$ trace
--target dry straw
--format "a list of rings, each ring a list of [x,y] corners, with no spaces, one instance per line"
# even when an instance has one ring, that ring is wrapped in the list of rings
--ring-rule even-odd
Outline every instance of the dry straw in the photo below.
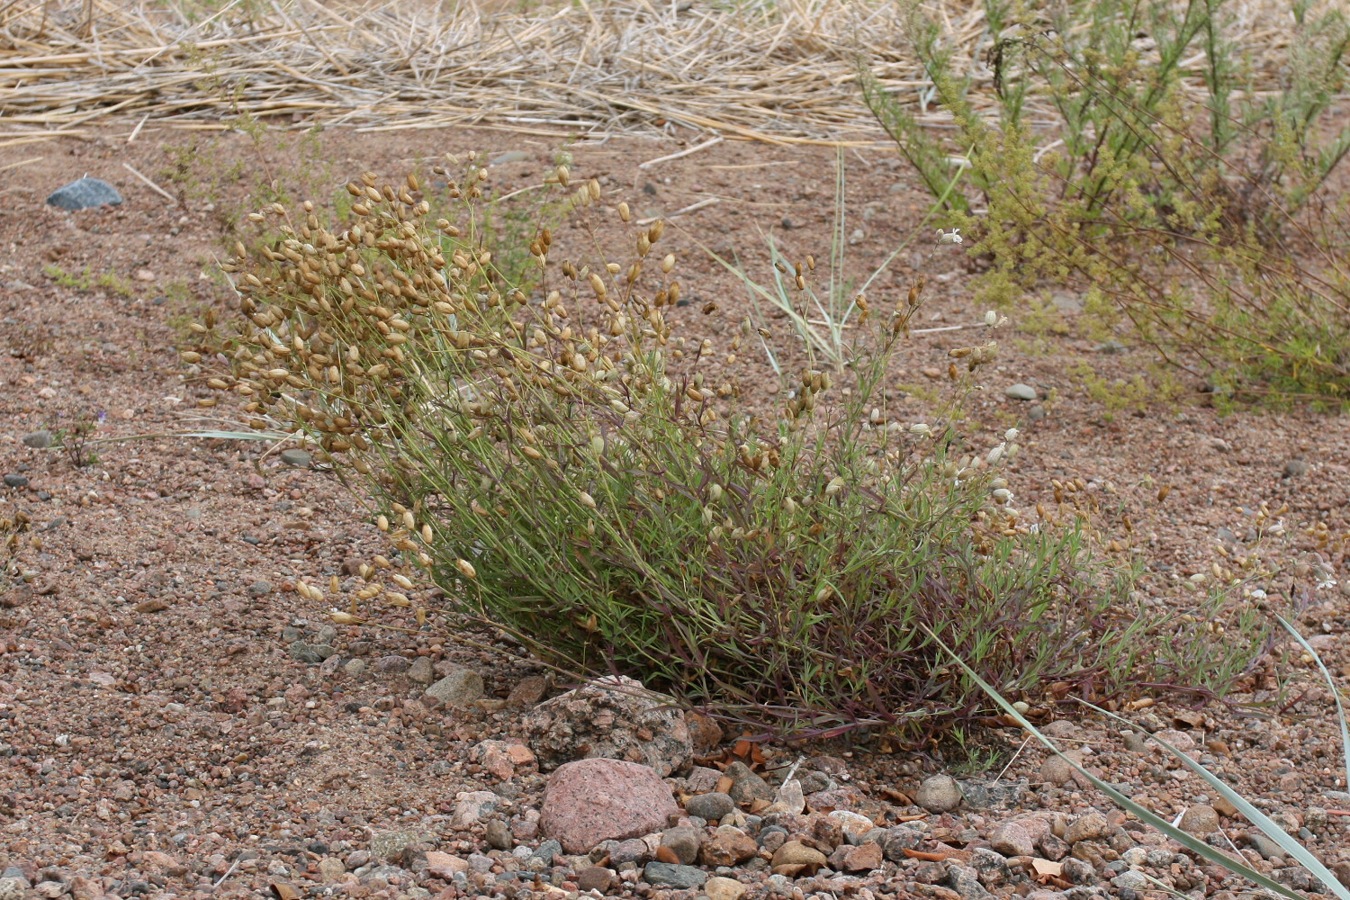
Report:
[[[611,0],[520,4],[433,4],[394,0],[383,5],[293,0],[166,0],[136,3],[113,0],[0,0],[0,145],[91,134],[109,118],[196,129],[228,128],[241,112],[273,124],[347,126],[368,130],[475,125],[506,127],[552,136],[603,136],[616,133],[657,134],[673,125],[775,142],[873,142],[881,137],[855,86],[857,55],[866,55],[883,84],[916,105],[929,83],[907,48],[905,3],[888,0],[790,0],[730,2]],[[981,3],[960,0],[931,8],[985,97],[990,75],[983,58],[991,41]],[[1277,66],[1282,17],[1253,3],[1236,3],[1237,28]],[[920,119],[939,126],[945,117],[935,112]],[[1204,60],[1189,60],[1198,76]]]

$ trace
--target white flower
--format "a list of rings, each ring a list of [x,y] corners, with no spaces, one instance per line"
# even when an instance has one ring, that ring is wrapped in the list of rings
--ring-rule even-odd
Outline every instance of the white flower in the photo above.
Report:
[[[950,233],[945,232],[938,228],[939,237],[938,242],[941,244],[959,244],[963,243],[963,238],[959,233],[959,228],[953,228]]]

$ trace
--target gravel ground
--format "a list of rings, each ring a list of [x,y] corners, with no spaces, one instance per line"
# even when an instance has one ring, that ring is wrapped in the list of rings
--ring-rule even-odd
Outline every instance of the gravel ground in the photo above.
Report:
[[[423,632],[330,626],[325,607],[295,593],[296,582],[354,584],[356,567],[383,548],[367,511],[330,476],[276,446],[179,436],[228,423],[237,411],[196,406],[209,392],[182,367],[176,349],[194,315],[229,302],[214,262],[257,173],[307,171],[326,191],[367,168],[394,176],[451,148],[502,154],[497,184],[523,185],[558,149],[504,132],[326,134],[317,144],[279,136],[262,156],[240,134],[211,138],[145,129],[129,144],[132,122],[97,139],[0,148],[8,201],[0,211],[0,466],[0,517],[15,536],[0,602],[0,897],[576,896],[845,897],[1162,896],[1164,891],[1229,899],[1248,889],[1137,823],[1011,729],[987,737],[995,765],[981,770],[978,753],[887,754],[876,741],[765,749],[766,788],[748,771],[710,767],[733,759],[725,744],[666,780],[683,812],[663,833],[574,856],[549,843],[538,827],[545,778],[525,746],[528,709],[566,687],[497,636],[439,620]],[[1283,573],[1253,585],[1276,595],[1314,551],[1344,572],[1350,456],[1348,420],[1304,412],[1219,414],[1199,402],[1109,414],[1070,374],[1084,362],[1110,385],[1147,365],[1145,352],[1030,331],[1014,333],[970,412],[975,429],[1024,428],[1024,449],[1009,478],[1028,508],[1050,496],[1050,480],[1080,478],[1103,503],[1106,525],[1129,516],[1160,597],[1185,598],[1184,582],[1241,553],[1256,554]],[[1141,740],[1144,732],[1165,731],[1291,827],[1350,884],[1349,805],[1330,696],[1300,654],[1282,654],[1246,680],[1238,700],[1262,705],[1190,707],[1168,696],[1133,711],[1131,733],[1091,720],[1057,722],[1052,729],[1094,771],[1302,891],[1314,886],[1198,782]],[[640,214],[669,213],[713,197],[719,201],[675,220],[671,246],[690,261],[683,278],[694,299],[717,298],[732,320],[743,293],[699,256],[692,238],[714,236],[715,248],[764,246],[755,227],[773,227],[823,257],[833,178],[831,151],[728,143],[641,171],[637,164],[679,150],[679,144],[619,141],[571,148],[574,172],[597,175],[612,197],[636,196]],[[891,158],[862,152],[849,171],[859,257],[879,259],[919,217],[922,201]],[[1348,578],[1315,594],[1299,621],[1343,685],[1350,671]],[[87,173],[115,182],[127,197],[122,207],[73,213],[44,206],[47,193]],[[975,322],[960,263],[935,273],[929,325]],[[768,810],[785,769],[800,757],[807,813]],[[917,380],[945,361],[944,334],[917,339],[906,363]],[[742,798],[717,824],[695,816],[718,786]],[[1286,532],[1255,542],[1255,516],[1264,503]],[[179,198],[172,203],[126,174],[126,163]],[[1007,395],[1013,384],[1028,385],[1030,401]],[[42,446],[64,430],[68,450]]]

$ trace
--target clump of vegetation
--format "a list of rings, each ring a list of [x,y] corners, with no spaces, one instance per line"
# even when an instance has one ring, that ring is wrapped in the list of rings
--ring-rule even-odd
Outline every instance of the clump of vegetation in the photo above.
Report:
[[[798,371],[776,410],[757,417],[738,410],[740,389],[721,365],[754,330],[735,331],[725,347],[682,334],[671,312],[682,296],[674,253],[661,253],[664,223],[637,224],[624,203],[606,213],[597,181],[576,185],[563,165],[548,179],[567,199],[554,210],[588,245],[587,260],[562,254],[549,227],[523,236],[533,270],[507,278],[495,261],[518,252],[507,233],[483,230],[487,172],[472,158],[436,168],[449,185],[435,204],[415,177],[391,185],[370,174],[349,184],[350,216],[329,224],[309,202],[293,212],[277,203],[251,217],[269,239],[240,245],[231,266],[241,298],[235,333],[222,337],[206,326],[186,361],[209,366],[212,347],[225,347],[228,366],[208,383],[242,396],[256,429],[299,429],[330,459],[336,473],[373,495],[396,554],[373,560],[337,621],[360,623],[382,604],[427,619],[416,585],[424,572],[444,590],[439,603],[510,632],[543,658],[580,673],[620,671],[728,716],[779,733],[830,734],[874,726],[917,740],[989,709],[977,682],[951,663],[930,635],[937,635],[990,684],[1037,710],[1071,696],[1108,700],[1150,684],[1222,690],[1262,642],[1207,643],[1191,633],[1221,598],[1199,599],[1189,611],[1144,603],[1124,573],[1095,558],[1079,524],[1023,521],[1002,472],[1018,449],[1015,429],[991,447],[967,448],[956,429],[961,393],[923,422],[893,421],[882,391],[889,361],[923,300],[919,281],[897,302],[850,305],[857,330],[848,367]],[[952,374],[967,390],[998,344],[988,341],[951,349]],[[1199,665],[1155,655],[1183,634]],[[629,250],[616,261],[606,250],[606,227],[620,227]],[[803,291],[811,267],[795,265],[792,276]],[[307,598],[333,601],[315,586],[301,586]]]
[[[948,143],[934,136],[862,66],[863,97],[951,219],[974,238],[970,251],[990,261],[979,295],[1006,307],[1040,285],[1073,282],[1090,289],[1085,317],[1089,328],[1118,330],[1155,348],[1170,363],[1203,376],[1223,392],[1318,398],[1334,406],[1350,402],[1350,275],[1343,263],[1350,241],[1344,202],[1328,195],[1328,180],[1350,151],[1350,127],[1332,122],[1333,99],[1344,90],[1350,23],[1343,11],[1299,1],[1290,9],[1288,55],[1276,71],[1259,72],[1255,52],[1235,34],[1231,2],[1063,4],[1032,10],[1001,0],[987,0],[988,55],[998,102],[992,115],[980,115],[970,100],[971,75],[959,69],[939,24],[914,8],[911,31],[938,103],[953,115],[956,130]],[[963,175],[961,190],[951,191],[955,171]]]
[[[120,297],[131,297],[134,292],[130,282],[113,271],[95,273],[88,265],[79,273],[72,273],[57,265],[52,264],[44,267],[44,274],[59,286],[83,292],[103,290]]]

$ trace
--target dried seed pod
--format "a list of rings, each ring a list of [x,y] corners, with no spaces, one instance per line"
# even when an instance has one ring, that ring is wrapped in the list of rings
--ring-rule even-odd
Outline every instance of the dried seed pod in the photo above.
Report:
[[[620,218],[622,222],[627,223],[631,220],[631,212],[627,202],[620,202],[617,209]]]
[[[476,579],[476,571],[470,562],[461,558],[455,561],[456,567],[463,576],[469,579]]]

